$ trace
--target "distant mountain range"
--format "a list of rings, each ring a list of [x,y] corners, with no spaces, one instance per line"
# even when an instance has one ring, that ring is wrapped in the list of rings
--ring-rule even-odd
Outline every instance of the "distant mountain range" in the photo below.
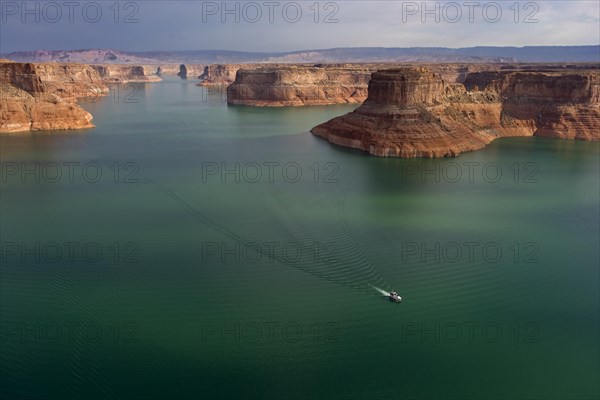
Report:
[[[283,52],[251,52],[216,50],[157,51],[135,52],[104,49],[66,50],[44,50],[17,52],[0,55],[1,58],[24,62],[67,62],[90,63],[133,63],[138,64],[183,63],[211,64],[220,63],[258,63],[262,62],[285,63],[346,63],[369,62],[481,62],[489,63],[518,62],[600,62],[600,45],[589,45],[587,46],[538,46],[516,47],[479,47],[457,48],[429,47],[394,48],[372,47],[340,48]]]

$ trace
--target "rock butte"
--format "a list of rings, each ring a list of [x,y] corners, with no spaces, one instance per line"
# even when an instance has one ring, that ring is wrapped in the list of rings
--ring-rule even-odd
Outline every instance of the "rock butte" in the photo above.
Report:
[[[288,64],[214,65],[206,67],[205,72],[200,78],[204,79],[198,86],[228,85],[227,96],[228,104],[268,107],[315,105],[355,103],[364,101],[367,97],[368,83],[373,72],[401,67],[425,67],[439,75],[447,83],[465,83],[468,79],[473,80],[476,75],[481,74],[481,78],[490,82],[490,78],[516,71],[541,71],[588,70],[598,67],[591,64],[517,64],[513,65],[501,64],[466,64],[462,63],[444,64],[414,64],[378,63],[346,64],[310,64],[292,65]]]
[[[367,67],[343,67],[329,66],[325,67],[293,66],[287,66],[278,68],[242,69],[237,71],[236,80],[227,89],[227,102],[231,105],[270,106],[290,106],[321,105],[345,103],[356,103],[364,101],[367,95],[367,90],[372,70]]]
[[[107,84],[131,82],[150,82],[161,81],[157,76],[148,76],[144,67],[132,65],[93,65],[69,63],[18,63],[0,59],[0,133],[45,130],[59,130],[93,128],[92,115],[76,104],[77,99],[109,95],[109,89]]]
[[[301,68],[305,68],[304,72],[309,73],[316,68],[349,69],[363,70],[367,69],[372,72],[381,69],[389,68],[398,64],[392,63],[363,63],[359,64],[343,63],[329,63],[325,64],[303,63],[297,63],[293,64],[287,63],[248,63],[244,64],[212,64],[205,67],[203,72],[198,78],[202,80],[197,86],[206,86],[229,85],[235,82],[237,71],[241,69],[248,71],[260,69],[264,71],[268,69],[275,73],[283,69],[295,68],[299,72]],[[463,73],[469,70],[496,70],[497,68],[491,64],[461,65],[459,73],[456,65],[444,65],[442,68],[457,74]],[[282,81],[282,83],[289,85],[296,83],[294,79],[287,81]],[[294,78],[292,74],[287,74],[286,78]],[[267,107],[270,104],[262,104]]]
[[[542,136],[571,139],[600,140],[600,73],[592,71],[530,72],[482,72],[467,76],[465,82],[474,89],[470,91],[462,83],[447,83],[429,68],[412,68],[388,69],[373,73],[368,89],[368,97],[364,103],[351,113],[335,118],[312,129],[312,133],[338,145],[364,150],[376,156],[407,157],[441,157],[456,156],[463,152],[482,148],[496,138],[514,136]]]
[[[108,88],[102,81],[97,71],[88,65],[80,64],[71,64],[67,65],[49,64],[16,63],[2,61],[0,65],[0,82],[2,94],[0,100],[0,133],[39,130],[74,129],[90,128],[95,126],[91,123],[92,115],[74,103],[77,98],[87,95],[93,95],[100,96],[108,93]]]
[[[349,64],[215,64],[206,66],[197,64],[129,64],[19,63],[3,60],[0,64],[0,133],[35,130],[92,128],[92,116],[76,104],[78,98],[107,95],[111,84],[118,82],[159,82],[158,68],[162,74],[203,79],[199,85],[228,85],[228,103],[258,106],[295,106],[366,102],[355,112],[315,128],[312,132],[337,144],[364,149],[374,154],[406,157],[455,155],[461,152],[482,147],[497,137],[533,135],[594,140],[598,139],[598,65],[592,64],[428,64],[426,69],[414,64],[401,64],[406,67],[390,71],[398,63]],[[383,78],[371,80],[371,72],[387,70],[372,76]],[[405,72],[405,80],[392,77]],[[407,90],[412,91],[410,95],[401,95]]]
[[[363,102],[367,97],[368,85],[372,72],[397,66],[393,63],[369,63],[361,64],[340,63],[336,64],[302,64],[298,65],[282,64],[273,64],[208,66],[205,80],[198,85],[221,84],[231,84],[227,89],[227,99],[229,105],[243,105],[269,107],[319,105],[354,103]],[[499,66],[491,64],[435,64],[431,66],[447,80],[453,82],[463,82],[469,72],[482,71],[496,71]]]
[[[135,65],[113,64],[107,64],[103,65],[91,65],[91,67],[95,69],[104,82],[119,82],[123,83],[136,82],[158,82],[162,80],[156,73],[156,69],[152,69],[144,66]]]
[[[198,78],[202,81],[196,85],[199,86],[226,86],[232,84],[236,78],[237,71],[241,69],[251,70],[263,68],[271,68],[275,70],[292,66],[292,64],[264,63],[247,63],[245,64],[213,64],[205,66],[201,75]]]

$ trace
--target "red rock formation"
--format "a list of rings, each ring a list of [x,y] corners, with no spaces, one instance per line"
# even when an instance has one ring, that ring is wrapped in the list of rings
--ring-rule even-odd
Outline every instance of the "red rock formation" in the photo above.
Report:
[[[468,129],[448,119],[444,121],[429,109],[435,108],[445,97],[446,85],[440,76],[424,68],[404,68],[373,73],[369,86],[369,95],[364,104],[353,112],[337,118],[313,128],[312,133],[325,138],[336,144],[365,150],[374,155],[383,156],[412,157],[435,157],[454,156],[466,151],[481,148],[491,140],[491,136],[484,134],[476,134]]]
[[[92,128],[92,115],[77,105],[52,94],[39,94],[34,96],[29,93],[8,85],[0,84],[0,88],[4,94],[0,102],[0,133],[42,130],[58,130]]]
[[[205,67],[203,71],[199,77],[201,81],[198,86],[227,85],[229,85],[234,82],[238,70],[243,67],[248,68],[252,68],[253,64],[214,64]],[[256,65],[258,68],[260,65]]]
[[[354,67],[329,67],[288,66],[284,67],[255,69],[250,70],[242,69],[238,70],[235,82],[227,88],[227,103],[234,105],[271,106],[290,106],[319,105],[362,102],[366,97],[371,72],[368,68]]]
[[[404,68],[373,73],[370,83],[368,98],[363,105],[354,111],[313,128],[312,133],[339,145],[361,149],[378,156],[417,157],[436,157],[455,156],[463,152],[481,148],[498,137],[532,135],[593,140],[600,140],[600,121],[598,95],[599,73],[585,72],[575,74],[563,73],[546,74],[532,73],[516,73],[498,74],[490,79],[487,72],[481,80],[471,76],[471,82],[489,82],[484,91],[468,91],[463,84],[450,84],[443,81],[439,75],[425,68]]]
[[[77,129],[93,127],[91,115],[73,102],[79,97],[100,96],[108,94],[108,89],[96,71],[89,66],[80,64],[59,64],[53,63],[43,64],[0,62],[0,132],[14,132],[34,130],[65,129]]]
[[[100,96],[108,94],[108,88],[95,70],[88,65],[78,64],[36,63],[16,63],[7,61],[0,63],[0,82],[12,85],[28,92],[55,94],[66,100],[74,100],[81,97],[89,97]]]
[[[531,124],[534,135],[569,139],[600,140],[600,74],[596,72],[583,72],[573,73],[568,71],[561,73],[554,72],[546,73],[513,73],[502,76],[488,85],[488,90],[496,90],[503,99],[502,112],[502,119],[507,120],[527,121]]]
[[[106,64],[104,65],[92,65],[91,67],[96,70],[104,82],[119,82],[123,83],[134,82],[138,82],[142,83],[147,82],[158,82],[162,79],[156,74],[156,70],[148,69],[147,67],[139,65],[113,64]]]
[[[203,77],[213,76],[212,80],[208,78],[198,85],[229,84],[234,75],[235,79],[228,90],[228,104],[259,106],[290,106],[317,105],[361,102],[366,99],[368,84],[371,72],[398,67],[418,67],[417,65],[407,64],[382,63],[377,64],[302,64],[294,65],[286,64],[226,65],[209,67]],[[464,82],[469,72],[497,70],[500,66],[488,64],[469,65],[465,64],[433,64],[428,66],[432,71],[437,73],[447,82]],[[240,71],[236,76],[235,71]]]
[[[185,68],[186,74],[186,78],[191,79],[199,79],[200,75],[203,74],[205,68],[205,64],[184,64],[143,64],[147,74],[159,76],[179,76],[183,65]],[[160,67],[160,75],[158,73]]]

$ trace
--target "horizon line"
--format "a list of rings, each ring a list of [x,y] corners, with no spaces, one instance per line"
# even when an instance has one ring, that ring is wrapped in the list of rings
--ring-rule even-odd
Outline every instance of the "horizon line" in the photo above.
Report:
[[[22,52],[53,51],[79,51],[102,50],[137,53],[160,52],[184,52],[207,51],[223,51],[252,54],[269,53],[287,53],[311,51],[325,51],[345,49],[449,49],[456,50],[463,49],[486,48],[510,48],[521,49],[533,47],[537,47],[541,48],[548,47],[600,47],[600,43],[596,44],[559,45],[527,45],[523,46],[505,45],[483,45],[459,47],[431,46],[400,46],[396,47],[380,46],[360,46],[338,47],[311,49],[283,50],[273,51],[258,51],[236,50],[225,49],[221,48],[217,49],[203,49],[167,50],[163,49],[145,50],[127,50],[110,47],[100,47],[69,49],[46,49],[24,50],[16,50],[8,52],[2,52],[2,54],[6,54]]]

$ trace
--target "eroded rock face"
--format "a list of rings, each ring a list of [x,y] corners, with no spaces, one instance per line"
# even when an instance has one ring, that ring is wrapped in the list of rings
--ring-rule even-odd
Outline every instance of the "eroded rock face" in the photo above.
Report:
[[[207,78],[201,85],[210,85],[214,82],[229,84],[235,78],[228,93],[229,104],[260,106],[292,106],[355,103],[364,101],[367,97],[367,91],[370,74],[377,71],[400,67],[420,67],[419,65],[388,63],[368,63],[362,64],[341,63],[337,64],[301,64],[297,65],[283,64],[235,65],[224,65],[217,68],[207,67],[207,72],[202,76]],[[464,82],[468,73],[498,69],[498,65],[486,64],[433,64],[427,66],[429,70],[438,74],[447,82]],[[222,75],[222,77],[210,79],[211,75]],[[236,76],[235,71],[241,72]]]
[[[340,145],[364,150],[378,156],[413,157],[437,157],[456,156],[463,152],[479,149],[498,137],[532,135],[593,140],[600,140],[600,121],[598,98],[598,72],[590,72],[573,74],[565,73],[542,74],[517,72],[497,74],[490,78],[489,72],[483,72],[484,76],[466,77],[466,82],[487,82],[484,90],[468,91],[464,84],[446,82],[437,74],[426,68],[402,68],[373,73],[369,86],[368,99],[354,111],[313,128],[312,133]]]
[[[476,133],[447,118],[442,119],[440,113],[434,111],[445,97],[446,85],[440,76],[425,68],[403,68],[373,73],[368,90],[369,97],[362,106],[350,113],[313,128],[312,133],[325,138],[336,144],[365,150],[374,155],[404,157],[437,157],[454,156],[463,152],[480,148],[492,140],[489,134]]]
[[[377,74],[375,79],[372,80],[368,89],[368,98],[365,104],[366,108],[373,107],[377,109],[381,107],[396,107],[403,109],[411,106],[424,105],[430,105],[442,101],[444,97],[444,92],[445,84],[439,75],[430,71],[426,68],[405,68],[395,70],[385,71]]]
[[[104,82],[119,82],[123,83],[136,82],[157,82],[162,80],[156,73],[156,70],[139,65],[111,64],[106,64],[104,65],[92,65],[91,67],[95,69]]]
[[[586,72],[574,73],[570,72],[558,73],[522,73],[518,72],[506,75],[488,85],[488,90],[497,90],[503,99],[502,110],[502,119],[507,120],[527,121],[533,126],[533,134],[537,136],[553,137],[569,139],[594,140],[600,140],[600,73],[594,72]]]
[[[0,117],[0,133],[45,130],[59,130],[93,128],[92,115],[77,105],[67,101],[53,94],[39,94],[33,95],[9,85],[0,84],[0,88],[4,94],[0,102],[1,106]]]
[[[289,66],[284,67],[253,69],[249,70],[243,69],[238,70],[235,82],[227,88],[227,103],[234,105],[271,106],[289,106],[320,105],[363,102],[366,98],[371,69],[362,67],[345,67]]]
[[[0,62],[0,82],[11,85],[31,93],[41,93],[54,94],[66,100],[74,100],[81,97],[89,97],[100,96],[108,94],[108,88],[103,81],[98,72],[88,65],[82,64],[31,63]]]
[[[201,81],[197,86],[229,85],[234,82],[238,70],[243,67],[246,68],[251,68],[256,65],[249,64],[244,65],[242,64],[214,64],[205,67],[199,77]],[[259,67],[260,65],[255,66]]]
[[[143,64],[146,74],[146,76],[177,76],[181,77],[182,65],[185,69],[185,74],[187,79],[198,79],[204,70],[205,64]]]
[[[80,97],[100,96],[108,94],[108,89],[95,69],[83,64],[58,64],[52,63],[44,64],[0,62],[0,133],[37,130],[72,129],[90,128],[94,126],[91,122],[93,116],[74,103]]]

